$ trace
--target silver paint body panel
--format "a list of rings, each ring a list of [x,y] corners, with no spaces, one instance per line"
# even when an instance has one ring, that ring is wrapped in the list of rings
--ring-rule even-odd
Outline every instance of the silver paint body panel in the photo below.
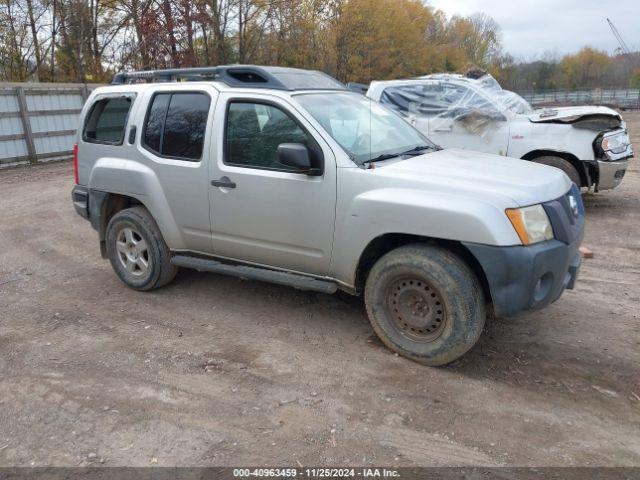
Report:
[[[370,170],[358,167],[322,126],[296,101],[297,92],[231,88],[217,81],[112,86],[96,89],[86,103],[81,118],[85,117],[95,95],[134,93],[136,98],[129,116],[124,144],[120,146],[99,145],[83,142],[79,131],[79,183],[89,188],[133,197],[145,206],[157,222],[167,244],[173,251],[201,253],[254,265],[329,279],[349,288],[354,286],[357,266],[362,253],[371,241],[384,234],[398,233],[500,246],[519,245],[520,241],[504,212],[505,209],[545,202],[559,197],[569,190],[571,183],[563,173],[551,167],[469,151],[445,150],[411,158],[383,161]],[[321,177],[224,165],[223,158],[225,113],[228,101],[235,98],[267,100],[283,107],[314,137],[324,153],[324,171]],[[195,91],[207,93],[211,99],[202,161],[196,162],[160,158],[141,146],[142,130],[149,100],[158,91]],[[235,189],[211,186],[210,181],[225,176],[238,185]],[[134,145],[127,144],[129,128],[138,127]],[[313,94],[330,95],[335,92],[327,91]]]

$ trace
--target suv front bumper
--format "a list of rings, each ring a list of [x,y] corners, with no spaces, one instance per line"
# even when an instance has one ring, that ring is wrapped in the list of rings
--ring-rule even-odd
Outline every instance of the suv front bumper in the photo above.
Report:
[[[471,243],[463,243],[474,256],[484,271],[490,292],[496,316],[510,316],[522,311],[543,308],[558,299],[565,289],[573,289],[581,263],[579,248],[584,236],[584,224],[585,212],[578,187],[574,184],[570,191],[558,199],[544,203],[543,207],[551,223],[554,234],[554,239],[527,246],[494,246]]]
[[[578,250],[580,242],[569,245],[557,240],[550,240],[529,246],[500,247],[467,243],[465,245],[478,261],[484,270],[491,294],[495,315],[502,317],[511,316],[523,311],[543,308],[558,299],[565,289],[573,289],[581,263],[581,257]]]

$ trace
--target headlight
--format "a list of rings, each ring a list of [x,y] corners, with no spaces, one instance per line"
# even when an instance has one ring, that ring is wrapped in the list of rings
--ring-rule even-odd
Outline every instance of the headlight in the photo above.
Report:
[[[507,209],[506,213],[518,235],[523,245],[529,245],[554,238],[553,230],[548,217],[542,205],[541,204],[515,209]]]
[[[605,152],[609,151],[615,154],[623,153],[627,148],[629,144],[629,140],[628,135],[621,133],[607,137],[602,140],[602,148]]]

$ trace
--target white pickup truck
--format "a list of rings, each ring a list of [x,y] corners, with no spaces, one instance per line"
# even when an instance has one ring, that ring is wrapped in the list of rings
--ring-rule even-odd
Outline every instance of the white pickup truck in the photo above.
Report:
[[[580,106],[534,110],[523,98],[513,92],[503,90],[496,80],[488,74],[476,79],[454,74],[435,74],[408,80],[373,81],[367,92],[367,96],[396,111],[433,141],[445,148],[461,148],[528,160],[560,168],[580,187],[586,187],[596,191],[616,188],[621,182],[633,153],[626,126],[619,113],[607,107],[595,106]]]

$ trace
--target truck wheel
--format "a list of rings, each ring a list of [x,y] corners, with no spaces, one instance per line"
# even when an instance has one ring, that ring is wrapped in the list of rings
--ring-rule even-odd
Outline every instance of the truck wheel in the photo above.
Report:
[[[555,167],[563,171],[570,179],[574,183],[579,187],[581,187],[581,180],[580,175],[574,166],[567,160],[563,158],[554,156],[544,156],[533,159],[533,162]]]
[[[469,267],[458,257],[444,248],[420,244],[413,244],[398,248],[384,255],[372,268],[367,279],[365,289],[365,303],[369,319],[377,335],[390,349],[405,357],[426,365],[439,366],[452,362],[468,351],[479,339],[486,318],[485,303],[479,281]]]
[[[155,221],[144,207],[139,206],[120,211],[110,219],[106,232],[106,244],[107,254],[114,270],[120,279],[129,287],[136,290],[146,291],[161,287],[172,281],[177,272],[177,268],[170,263],[170,252]]]

